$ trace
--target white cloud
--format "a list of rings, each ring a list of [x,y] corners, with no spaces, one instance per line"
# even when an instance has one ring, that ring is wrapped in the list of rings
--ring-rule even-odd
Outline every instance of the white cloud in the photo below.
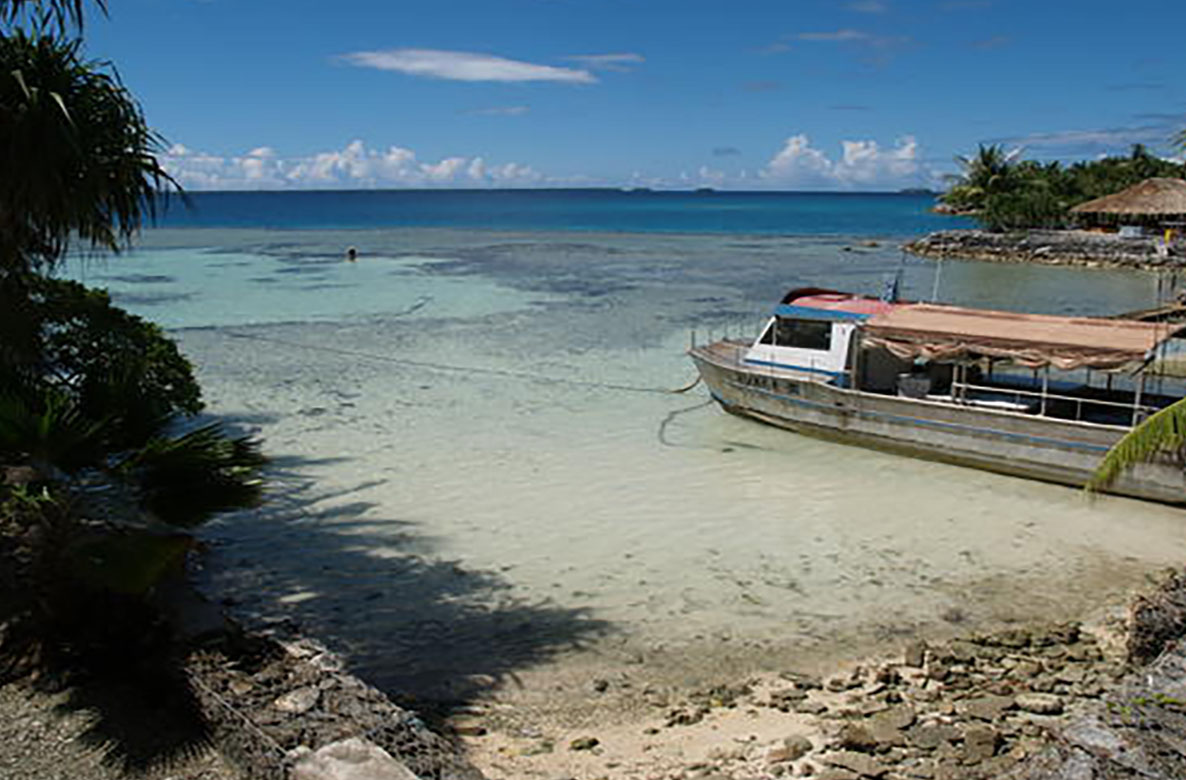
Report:
[[[586,55],[575,55],[565,58],[580,63],[586,67],[595,70],[602,70],[618,72],[629,72],[633,66],[645,62],[645,58],[641,55],[636,53],[616,53],[612,54]]]
[[[886,3],[875,0],[860,0],[857,2],[850,2],[845,6],[848,10],[861,13],[866,13],[875,14],[884,13],[887,9]]]
[[[796,36],[799,40],[810,41],[835,42],[841,42],[862,41],[867,40],[871,37],[868,33],[852,29],[841,29],[830,32],[807,32],[801,33]]]
[[[594,83],[598,80],[589,71],[524,62],[487,54],[453,51],[405,48],[379,51],[363,51],[341,55],[340,59],[356,66],[395,71],[416,76],[471,82],[509,82],[548,81],[574,83]]]
[[[875,140],[845,140],[841,142],[841,157],[833,159],[820,149],[813,147],[805,133],[789,137],[758,175],[769,186],[799,189],[893,189],[937,182],[939,175],[921,163],[917,141],[911,136],[900,137],[893,148],[883,149]]]
[[[1101,129],[1074,130],[1046,133],[1038,133],[995,140],[994,142],[1039,149],[1049,154],[1059,155],[1127,153],[1132,144],[1163,145],[1167,140],[1171,132],[1169,124]]]
[[[529,166],[512,162],[491,167],[480,157],[451,156],[434,162],[420,161],[412,150],[396,146],[382,150],[369,148],[359,139],[338,150],[323,152],[304,157],[283,158],[270,147],[259,147],[241,156],[224,157],[195,152],[177,143],[160,159],[165,169],[187,189],[325,189],[330,188],[531,186],[539,184],[545,178]]]
[[[528,113],[530,109],[527,105],[512,105],[510,106],[496,106],[472,110],[467,113],[480,116],[519,116]]]

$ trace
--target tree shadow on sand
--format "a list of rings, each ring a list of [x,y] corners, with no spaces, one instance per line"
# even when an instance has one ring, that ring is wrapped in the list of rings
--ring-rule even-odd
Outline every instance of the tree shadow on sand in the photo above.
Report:
[[[361,482],[349,488],[329,492],[302,474],[320,462],[295,458],[274,459],[269,498],[262,508],[226,519],[206,531],[212,546],[201,585],[211,593],[223,593],[231,613],[252,627],[269,626],[318,639],[343,657],[350,670],[397,700],[408,704],[431,721],[523,670],[610,631],[608,623],[591,617],[586,609],[564,607],[548,601],[527,601],[515,595],[512,584],[496,572],[470,570],[456,562],[435,558],[433,542],[411,522],[383,517],[379,505],[355,497],[383,481]]]

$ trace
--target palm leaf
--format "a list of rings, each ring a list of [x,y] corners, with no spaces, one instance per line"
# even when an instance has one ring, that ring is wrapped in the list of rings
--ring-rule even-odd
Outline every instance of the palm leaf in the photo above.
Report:
[[[194,430],[178,438],[155,438],[119,467],[140,488],[142,505],[160,520],[173,526],[188,527],[199,524],[215,513],[251,507],[258,503],[263,491],[259,471],[265,461],[259,449],[259,442],[249,437],[233,438],[226,435],[217,423]]]
[[[1104,490],[1124,472],[1135,465],[1153,460],[1158,454],[1180,450],[1186,445],[1186,399],[1182,399],[1157,412],[1135,427],[1112,446],[1085,487],[1090,492]]]

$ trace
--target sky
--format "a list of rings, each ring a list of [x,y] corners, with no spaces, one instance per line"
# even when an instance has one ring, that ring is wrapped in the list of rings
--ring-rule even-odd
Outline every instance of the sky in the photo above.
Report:
[[[944,186],[945,176],[959,170],[954,158],[991,142],[1021,149],[1023,158],[1072,161],[1126,153],[1137,142],[1166,157],[1175,154],[1169,137],[1186,126],[1186,3],[1172,0],[752,0],[109,0],[109,18],[92,11],[85,29],[87,54],[113,63],[166,143],[163,163],[187,189],[261,189],[447,187],[622,187],[872,191]]]

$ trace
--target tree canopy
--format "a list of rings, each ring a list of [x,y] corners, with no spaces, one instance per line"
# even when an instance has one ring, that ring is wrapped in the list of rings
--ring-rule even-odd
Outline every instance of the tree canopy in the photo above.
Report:
[[[1069,210],[1078,204],[1116,192],[1152,177],[1186,178],[1186,166],[1156,157],[1142,145],[1135,144],[1129,156],[1115,156],[1093,161],[1082,161],[1066,166],[1057,161],[1046,163],[1020,159],[1020,151],[1007,152],[1001,145],[979,146],[976,156],[956,158],[962,170],[939,201],[955,212],[971,214],[987,228],[993,230],[1067,227],[1074,223]]]

